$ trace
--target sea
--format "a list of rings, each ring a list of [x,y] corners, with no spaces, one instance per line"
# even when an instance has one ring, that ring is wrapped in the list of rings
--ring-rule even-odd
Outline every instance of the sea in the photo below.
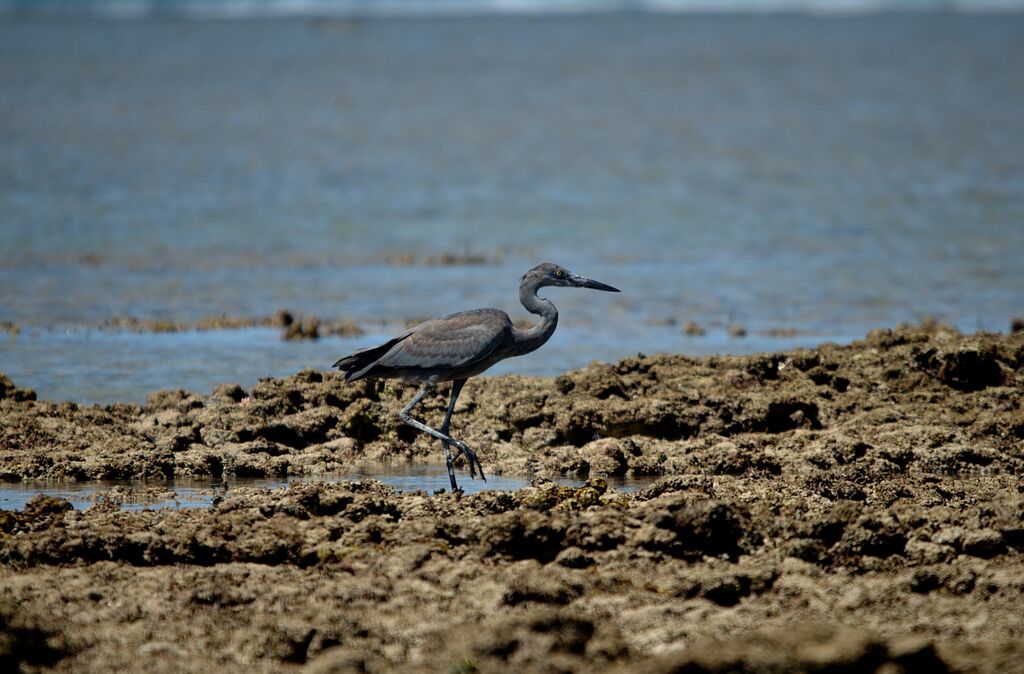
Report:
[[[309,368],[325,370],[339,357],[387,338],[419,319],[487,305],[526,320],[515,290],[523,272],[546,260],[622,289],[618,295],[575,289],[546,289],[561,313],[558,332],[540,351],[496,365],[488,374],[551,375],[640,353],[750,353],[849,342],[876,328],[937,319],[965,331],[1007,331],[1013,317],[1024,315],[1024,15],[1018,2],[516,2],[168,0],[0,0],[0,371],[41,398],[89,403],[142,400],[154,389],[182,388],[204,392],[225,381],[243,385]],[[364,334],[287,342],[276,327],[163,332],[122,327],[160,322],[188,327],[215,316],[260,320],[282,310],[301,318],[354,321]]]

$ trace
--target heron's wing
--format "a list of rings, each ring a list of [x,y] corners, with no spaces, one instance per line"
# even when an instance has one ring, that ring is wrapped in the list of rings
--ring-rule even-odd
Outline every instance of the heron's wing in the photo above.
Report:
[[[414,327],[386,353],[376,361],[375,366],[401,370],[409,369],[456,368],[472,365],[488,357],[512,335],[512,324],[506,313],[491,308],[454,314],[440,318],[429,320]]]

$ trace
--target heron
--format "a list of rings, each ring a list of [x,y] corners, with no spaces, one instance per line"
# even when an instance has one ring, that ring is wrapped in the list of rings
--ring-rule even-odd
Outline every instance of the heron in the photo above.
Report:
[[[397,415],[402,422],[439,440],[443,448],[452,491],[458,491],[450,446],[454,446],[465,459],[472,479],[478,470],[482,480],[487,480],[476,453],[467,445],[449,434],[450,423],[458,397],[468,378],[480,374],[501,360],[530,353],[546,343],[557,327],[558,311],[550,300],[538,296],[536,291],[547,286],[584,288],[619,293],[617,288],[573,273],[556,264],[542,263],[525,272],[519,284],[519,300],[527,311],[540,316],[540,322],[525,331],[515,327],[507,313],[498,309],[484,308],[460,312],[422,322],[379,346],[360,350],[335,362],[333,366],[344,372],[345,383],[365,379],[399,379],[421,383],[421,387]],[[435,429],[413,418],[411,412],[438,383],[449,381],[451,385],[450,399],[441,427]]]

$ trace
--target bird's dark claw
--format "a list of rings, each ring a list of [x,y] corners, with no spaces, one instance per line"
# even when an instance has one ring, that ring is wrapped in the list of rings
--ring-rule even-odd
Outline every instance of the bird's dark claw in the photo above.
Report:
[[[476,478],[476,471],[479,470],[480,478],[486,482],[486,478],[481,463],[473,450],[469,448],[466,444],[460,441],[456,441],[455,446],[465,458],[472,478]]]

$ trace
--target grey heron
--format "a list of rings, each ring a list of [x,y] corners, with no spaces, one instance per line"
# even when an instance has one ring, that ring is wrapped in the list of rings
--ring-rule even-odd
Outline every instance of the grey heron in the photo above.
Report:
[[[444,451],[447,469],[453,491],[458,490],[449,446],[453,444],[466,459],[471,477],[479,470],[481,479],[486,480],[480,461],[470,447],[449,435],[450,423],[457,399],[467,379],[483,372],[499,361],[534,351],[550,338],[557,326],[558,312],[552,301],[537,296],[538,289],[549,286],[586,288],[619,293],[615,287],[574,274],[555,264],[541,263],[524,274],[519,284],[519,300],[526,310],[541,317],[539,323],[527,330],[517,329],[504,311],[487,308],[460,312],[425,321],[381,345],[361,350],[339,360],[332,365],[344,372],[346,383],[365,378],[395,378],[419,382],[422,386],[399,414],[401,421],[441,441]],[[411,417],[412,410],[438,382],[452,381],[449,405],[440,429],[434,429]]]

